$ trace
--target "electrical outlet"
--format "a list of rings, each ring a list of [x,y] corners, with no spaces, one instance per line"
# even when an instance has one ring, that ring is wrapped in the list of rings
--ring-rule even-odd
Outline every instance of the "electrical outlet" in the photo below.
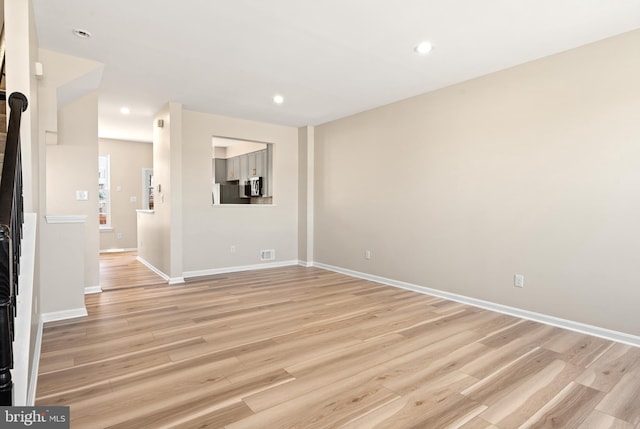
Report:
[[[516,287],[523,288],[524,286],[524,276],[519,274],[515,274],[514,277],[514,286]]]
[[[369,250],[365,250],[364,254],[364,258],[368,260],[372,259],[371,258],[371,251]]]
[[[123,233],[118,233],[116,234],[117,238],[118,239],[122,239],[123,237]]]
[[[230,248],[230,253],[236,253],[236,247],[235,245],[231,245]]]

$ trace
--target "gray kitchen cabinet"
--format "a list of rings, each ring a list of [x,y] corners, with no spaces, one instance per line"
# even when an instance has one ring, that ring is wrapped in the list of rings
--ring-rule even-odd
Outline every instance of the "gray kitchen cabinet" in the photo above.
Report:
[[[249,171],[248,154],[238,156],[239,160],[239,183],[240,187],[239,192],[240,197],[245,198],[249,198],[245,191],[245,185],[247,180],[249,176]]]
[[[239,179],[241,182],[241,184],[245,182],[249,176],[249,170],[248,157],[245,153],[245,155],[242,155],[238,156],[239,160]]]
[[[213,165],[214,183],[224,183],[227,179],[227,160],[220,158],[213,158]]]
[[[248,160],[248,177],[264,177],[267,170],[266,165],[267,160],[266,157],[266,149],[258,151],[247,154]]]
[[[265,174],[267,170],[266,165],[266,148],[265,150],[261,150],[255,153],[256,162],[255,160],[256,168],[256,172],[255,176],[262,177],[263,177],[263,181],[266,180]]]
[[[257,172],[256,156],[257,152],[252,152],[248,154],[247,153],[248,163],[248,177],[252,177],[260,175]]]
[[[239,157],[234,157],[232,158],[228,158],[226,163],[227,169],[227,181],[235,181],[239,180],[240,176],[240,161]]]
[[[268,197],[273,196],[273,171],[275,167],[273,161],[273,150],[274,144],[268,144],[265,155],[265,170],[263,188],[263,196]]]

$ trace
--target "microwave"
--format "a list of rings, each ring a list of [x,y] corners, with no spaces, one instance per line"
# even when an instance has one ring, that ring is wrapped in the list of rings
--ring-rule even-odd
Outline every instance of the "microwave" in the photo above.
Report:
[[[262,196],[262,177],[249,177],[246,183],[245,188],[245,194],[250,197],[258,197]]]

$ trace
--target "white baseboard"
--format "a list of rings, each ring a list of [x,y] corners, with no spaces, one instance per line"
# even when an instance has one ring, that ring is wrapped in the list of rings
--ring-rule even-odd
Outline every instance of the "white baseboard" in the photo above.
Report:
[[[86,307],[79,308],[73,309],[47,313],[43,313],[41,316],[42,323],[71,319],[80,317],[84,317],[88,315]]]
[[[168,284],[172,285],[185,283],[184,277],[173,277],[175,278],[170,277],[140,256],[136,256],[136,260],[140,262],[152,271],[158,275],[165,280]]]
[[[99,251],[99,253],[117,253],[126,252],[135,251],[138,249],[136,248],[117,248],[115,249],[104,249]]]
[[[92,286],[88,287],[85,287],[84,291],[85,295],[90,294],[97,294],[102,292],[101,286]]]
[[[558,327],[634,346],[640,348],[640,336],[629,334],[595,326],[521,309],[439,290],[369,274],[316,262],[313,262],[313,266],[355,277],[428,295],[442,298],[501,313]]]
[[[268,263],[264,263],[252,265],[247,265],[204,270],[194,271],[188,271],[183,273],[184,278],[189,278],[206,276],[231,273],[236,272],[275,268],[299,265],[299,260],[291,260],[289,261],[285,261]]]
[[[33,354],[31,370],[31,375],[27,392],[27,401],[26,406],[34,406],[35,402],[39,369],[39,365],[42,347],[43,329],[44,324],[42,316],[39,321],[35,341],[34,353]]]
[[[314,263],[311,261],[305,261],[299,260],[298,263],[298,265],[304,267],[309,268],[314,266]]]
[[[166,281],[168,282],[172,279],[170,277],[158,269],[153,265],[141,257],[137,255],[136,260],[140,262],[152,271],[158,275]]]

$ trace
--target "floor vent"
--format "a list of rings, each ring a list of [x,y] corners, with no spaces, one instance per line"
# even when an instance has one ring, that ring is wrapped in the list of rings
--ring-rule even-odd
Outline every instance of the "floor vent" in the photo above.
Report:
[[[271,249],[272,250],[261,250],[260,255],[260,260],[262,261],[266,261],[275,260],[275,250]]]

